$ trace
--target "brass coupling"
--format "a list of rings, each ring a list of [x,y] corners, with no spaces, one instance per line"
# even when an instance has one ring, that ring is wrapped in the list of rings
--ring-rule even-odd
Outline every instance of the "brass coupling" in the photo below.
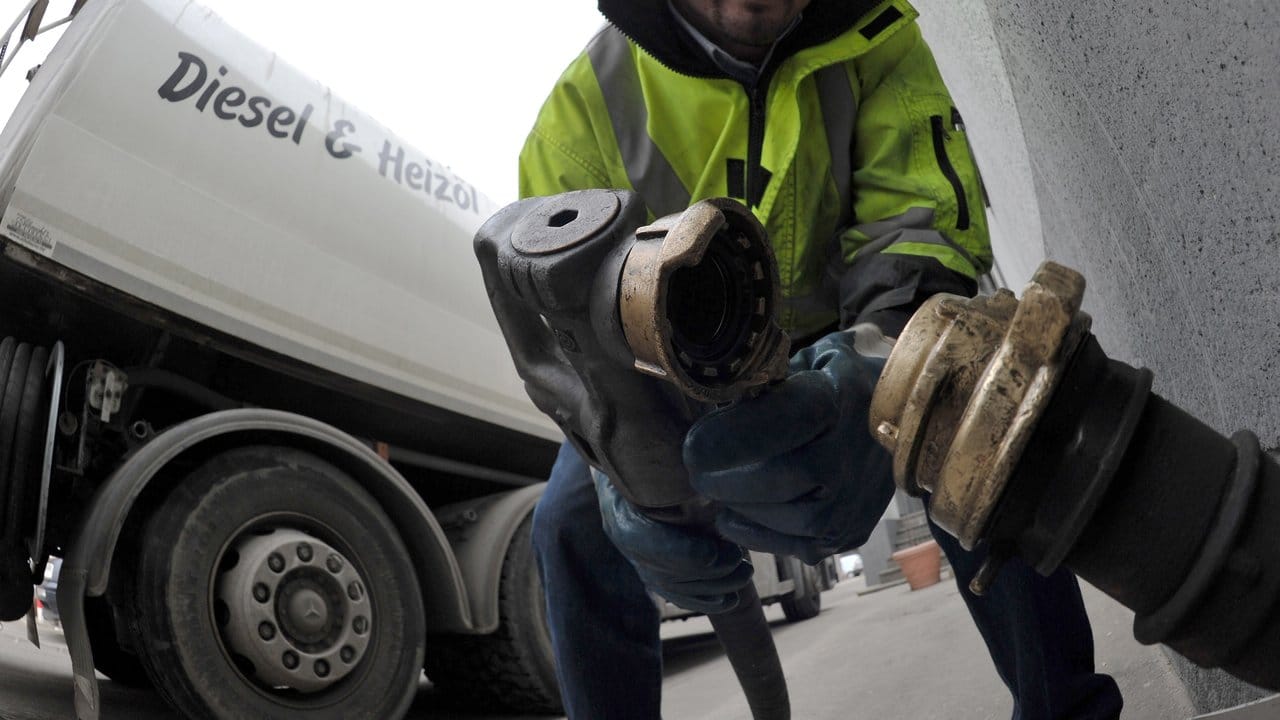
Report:
[[[785,377],[790,342],[775,318],[780,295],[777,263],[763,227],[747,207],[731,199],[719,198],[700,201],[681,213],[660,218],[652,224],[638,228],[620,277],[618,309],[627,343],[634,354],[636,369],[675,384],[684,394],[703,402],[723,402],[739,397],[746,389]]]
[[[965,298],[946,294],[933,297],[916,312],[902,332],[884,368],[871,402],[870,425],[873,436],[893,454],[893,471],[897,485],[912,495],[931,492],[930,517],[970,550],[982,538],[1019,459],[1060,378],[1066,362],[1089,331],[1090,317],[1080,311],[1086,281],[1078,272],[1049,261],[1039,266],[1019,301],[1004,288],[991,297]]]

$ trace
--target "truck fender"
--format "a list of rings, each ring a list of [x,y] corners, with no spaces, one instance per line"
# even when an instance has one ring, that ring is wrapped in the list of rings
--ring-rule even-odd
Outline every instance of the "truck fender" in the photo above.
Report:
[[[84,596],[105,594],[116,544],[138,498],[172,461],[181,456],[219,450],[235,444],[235,435],[243,436],[244,444],[280,444],[310,451],[347,472],[382,504],[407,546],[422,589],[428,627],[435,631],[474,633],[472,613],[462,573],[439,522],[407,481],[389,464],[359,440],[325,423],[292,413],[257,408],[224,410],[197,417],[168,429],[130,455],[95,492],[64,561],[59,589],[60,611],[74,674],[76,713],[81,720],[98,720],[99,695],[84,613]]]
[[[530,513],[545,490],[546,482],[527,487],[482,497],[438,508],[437,516],[451,544],[467,587],[474,633],[487,633],[496,630],[499,624],[499,587],[505,553],[522,521]]]

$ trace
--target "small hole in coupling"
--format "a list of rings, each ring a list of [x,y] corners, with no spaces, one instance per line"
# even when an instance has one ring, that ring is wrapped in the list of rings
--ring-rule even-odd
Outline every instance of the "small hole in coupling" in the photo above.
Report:
[[[564,227],[576,220],[578,216],[578,211],[573,209],[567,209],[557,212],[548,219],[548,227]]]

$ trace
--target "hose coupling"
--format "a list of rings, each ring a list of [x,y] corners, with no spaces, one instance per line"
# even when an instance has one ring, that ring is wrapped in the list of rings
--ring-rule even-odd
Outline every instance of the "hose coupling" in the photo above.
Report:
[[[1001,289],[994,296],[971,298],[942,294],[928,300],[908,322],[888,359],[871,402],[870,425],[874,437],[894,455],[893,473],[899,487],[911,494],[933,493],[930,505],[932,519],[970,550],[981,539],[1038,419],[1043,414],[1068,358],[1088,333],[1091,319],[1080,310],[1086,281],[1078,272],[1049,261],[1038,269],[1018,302],[1010,291]]]

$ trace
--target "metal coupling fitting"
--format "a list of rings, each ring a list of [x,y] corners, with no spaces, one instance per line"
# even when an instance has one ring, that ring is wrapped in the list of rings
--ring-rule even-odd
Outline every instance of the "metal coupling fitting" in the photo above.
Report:
[[[674,384],[685,394],[703,402],[724,402],[740,396],[746,389],[785,377],[790,343],[775,318],[780,296],[777,264],[763,228],[747,207],[726,197],[700,201],[679,214],[667,216],[636,230],[636,241],[627,258],[620,277],[619,312],[627,343],[634,354],[636,369]]]
[[[925,303],[907,324],[889,357],[874,394],[870,411],[871,434],[894,455],[893,470],[897,485],[912,495],[931,493],[931,518],[970,550],[981,539],[1032,432],[1048,403],[1070,356],[1089,331],[1090,317],[1079,311],[1086,282],[1079,273],[1050,261],[1037,269],[1020,302],[1006,289],[992,296],[968,299],[953,295],[937,295]]]

